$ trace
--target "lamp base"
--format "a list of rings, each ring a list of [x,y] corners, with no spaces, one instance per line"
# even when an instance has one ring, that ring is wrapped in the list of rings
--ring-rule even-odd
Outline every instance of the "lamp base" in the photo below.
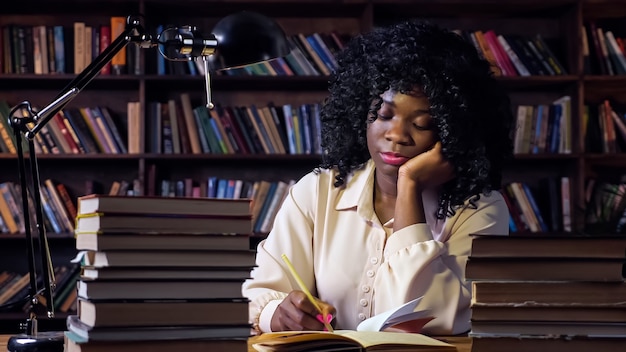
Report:
[[[8,352],[64,352],[64,335],[62,331],[50,331],[48,332],[39,332],[36,336],[32,335],[22,334],[13,336],[9,339],[7,344]]]

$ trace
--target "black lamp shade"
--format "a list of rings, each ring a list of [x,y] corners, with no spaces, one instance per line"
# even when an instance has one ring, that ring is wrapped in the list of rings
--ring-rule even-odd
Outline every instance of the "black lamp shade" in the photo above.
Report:
[[[254,12],[244,11],[223,18],[217,23],[212,32],[218,42],[216,53],[208,58],[214,71],[246,65],[268,60],[287,55],[290,51],[285,34],[281,27],[276,22],[265,16]]]

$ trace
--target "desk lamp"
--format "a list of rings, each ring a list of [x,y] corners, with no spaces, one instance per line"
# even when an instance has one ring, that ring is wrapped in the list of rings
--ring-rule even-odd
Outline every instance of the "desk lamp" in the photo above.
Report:
[[[19,178],[20,182],[30,280],[29,285],[29,306],[28,317],[22,325],[25,333],[10,337],[7,347],[10,352],[32,351],[43,352],[52,352],[63,351],[63,332],[39,332],[35,310],[40,293],[45,298],[48,318],[54,317],[53,298],[55,282],[49,249],[44,226],[40,187],[40,179],[34,144],[34,138],[39,131],[95,78],[106,64],[129,43],[133,43],[144,49],[159,47],[159,53],[169,60],[178,61],[194,60],[201,57],[204,63],[205,79],[206,107],[212,108],[210,85],[210,70],[214,71],[243,66],[287,55],[289,51],[285,35],[281,28],[272,20],[258,13],[245,11],[222,18],[214,28],[212,34],[204,36],[193,26],[187,26],[167,28],[154,39],[146,32],[139,19],[133,16],[128,17],[125,29],[117,38],[58,94],[54,100],[39,111],[35,111],[29,101],[21,102],[11,110],[9,121],[16,139]],[[33,201],[35,214],[35,224],[32,224],[28,200],[30,195]],[[27,169],[23,146],[23,140],[28,141],[29,159],[30,164]],[[37,274],[43,278],[43,288],[38,288]],[[35,254],[38,249],[40,257],[38,263],[35,259]],[[32,235],[31,230],[38,232],[36,240]]]

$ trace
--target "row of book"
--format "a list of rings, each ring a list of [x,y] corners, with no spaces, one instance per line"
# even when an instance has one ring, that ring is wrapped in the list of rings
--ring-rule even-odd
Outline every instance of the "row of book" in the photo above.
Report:
[[[583,113],[583,134],[585,137],[585,151],[595,153],[618,153],[626,151],[626,114],[615,110],[614,104],[610,100],[606,99],[600,103],[593,105],[585,105]]]
[[[279,107],[271,103],[266,106],[219,106],[209,110],[205,105],[193,106],[189,93],[182,93],[178,99],[169,99],[166,103],[152,102],[148,104],[145,121],[141,115],[139,102],[128,102],[127,116],[119,116],[105,106],[68,108],[59,112],[35,135],[34,144],[37,154],[82,154],[89,153],[122,154],[130,153],[201,154],[321,154],[320,104],[316,103],[297,105],[286,104]],[[6,101],[0,100],[0,153],[17,154],[16,142],[12,128],[8,123],[11,108]]]
[[[343,34],[333,31],[331,32],[300,33],[286,36],[291,52],[284,57],[280,57],[275,59],[241,67],[217,72],[218,75],[239,76],[327,76],[338,67],[335,58],[338,51],[342,50],[351,36],[350,34]],[[165,59],[160,52],[156,52],[156,74],[161,75],[205,75],[204,61],[198,59],[189,61],[173,61]],[[160,25],[157,29],[157,33],[160,33],[168,28]]]
[[[78,74],[109,46],[112,40],[124,30],[126,25],[126,18],[119,16],[111,16],[110,23],[98,25],[89,25],[82,21],[76,21],[70,26],[36,24],[38,25],[10,24],[0,26],[0,57],[2,64],[0,68],[0,73],[27,74],[58,74],[71,73]],[[127,67],[140,67],[139,50],[134,44],[122,49],[102,70],[100,74],[139,74],[139,72],[129,72]],[[129,66],[129,62],[135,63]]]
[[[27,273],[23,274],[6,271],[0,272],[0,305],[3,311],[22,311],[27,312],[30,307],[30,300],[26,299],[29,295],[30,285],[30,275]],[[55,312],[75,312],[77,304],[75,288],[79,272],[78,267],[74,265],[63,265],[54,268],[55,286],[53,293],[53,306]],[[36,311],[41,310],[46,307],[48,303],[45,297],[41,295],[38,298],[38,305],[33,307]],[[43,284],[39,282],[39,288]]]
[[[109,23],[93,25],[82,21],[74,21],[71,26],[53,25],[25,25],[11,24],[0,26],[0,55],[2,63],[0,73],[39,74],[81,73],[126,27],[126,17],[112,16]],[[228,70],[217,74],[236,75],[310,75],[314,76],[327,75],[336,68],[335,54],[343,48],[350,35],[333,32],[326,33],[299,33],[288,36],[291,53],[283,58],[232,70]],[[102,69],[101,74],[142,74],[145,70],[142,66],[138,47],[131,44],[124,48]],[[158,75],[172,74],[181,75],[203,75],[205,69],[202,60],[182,61],[173,61],[165,59],[158,50],[154,50],[156,60],[155,71]],[[168,27],[158,26],[152,35],[156,37]]]
[[[512,182],[504,185],[501,193],[507,204],[510,213],[509,228],[511,233],[544,232],[572,232],[572,206],[570,196],[570,181],[568,177],[548,177],[540,180],[537,188],[531,188],[528,184],[521,182]]]
[[[91,25],[81,21],[74,22],[71,27],[36,25],[7,25],[2,27],[2,45],[3,73],[31,73],[40,74],[63,73],[80,73],[93,59],[99,55],[124,28],[127,20],[123,17],[113,16],[107,24]],[[475,46],[484,57],[494,65],[494,74],[505,76],[557,75],[567,74],[566,70],[552,50],[541,35],[529,36],[499,34],[491,30],[455,30]],[[351,34],[332,32],[296,33],[288,36],[291,53],[283,58],[218,73],[228,75],[305,76],[329,75],[337,68],[336,53],[343,49]],[[103,70],[101,74],[142,74],[145,70],[142,66],[138,46],[130,45],[121,50]],[[155,49],[155,72],[160,75],[170,74],[183,75],[203,75],[205,69],[202,60],[182,61],[169,61]],[[615,55],[609,57],[621,66],[614,65],[615,69],[623,71],[622,64],[617,58],[620,48],[617,44],[603,46],[604,51]],[[158,36],[168,26],[158,26],[152,35]],[[605,74],[613,74],[607,70]]]
[[[203,105],[193,107],[189,95],[183,92],[179,100],[171,99],[165,103],[155,102],[148,103],[145,131],[145,149],[147,153],[180,154],[304,154],[321,154],[320,104],[285,105],[279,106],[270,103],[266,106],[224,106],[218,105],[212,110]],[[134,141],[143,139],[135,134],[142,134],[140,123],[134,122],[140,118],[131,115],[130,111],[137,111],[129,107],[129,152],[134,153],[136,148],[142,149],[140,145],[135,145]]]
[[[106,107],[98,106],[94,107],[87,107],[67,108],[54,115],[50,121],[41,128],[40,132],[35,135],[34,143],[35,151],[40,154],[76,154],[93,153],[122,154],[127,153],[127,136],[125,122]],[[8,123],[11,108],[6,101],[0,99],[0,152],[13,154],[17,154],[16,141],[12,128]],[[29,116],[24,113],[24,117]]]
[[[582,39],[583,53],[583,73],[588,74],[613,75],[622,75],[626,74],[626,38],[617,36],[610,30],[606,30],[594,21],[590,21],[583,26],[581,35]]]
[[[177,197],[198,198],[235,199],[252,199],[254,206],[252,210],[253,218],[253,232],[258,233],[269,233],[274,219],[279,208],[295,180],[280,181],[228,179],[211,176],[201,182],[188,178],[178,180],[160,179],[157,189],[150,185],[150,175],[146,195],[172,198]],[[72,233],[74,229],[74,220],[77,211],[74,199],[64,185],[50,179],[46,179],[41,186],[42,202],[44,213],[44,225],[48,233]],[[25,225],[21,209],[21,194],[19,190],[19,185],[11,182],[0,183],[0,233],[9,234],[23,234]],[[105,188],[102,184],[87,181],[83,194],[90,194],[94,192],[114,196],[140,196],[144,195],[140,180],[119,180],[113,182]],[[34,207],[30,214],[34,216]]]
[[[75,202],[64,185],[50,179],[46,179],[40,187],[44,226],[47,231],[57,233],[71,233],[74,229],[74,222],[73,220],[76,215],[76,209]],[[4,182],[0,184],[0,233],[11,234],[21,234],[25,233],[26,222],[23,216],[22,205],[22,195],[20,185],[12,182]],[[31,216],[30,225],[35,224],[35,208],[32,196],[29,195],[29,212]],[[35,228],[31,228],[32,233],[37,233]]]
[[[466,266],[466,278],[472,284],[471,321],[472,352],[568,351],[572,352],[595,351],[621,351],[626,343],[624,332],[626,289],[623,267],[626,256],[626,236],[552,236],[539,234],[514,236],[475,235],[472,241],[472,247]]]
[[[242,296],[241,286],[254,264],[254,252],[248,249],[251,220],[249,200],[105,196],[91,195],[78,198],[76,248],[83,252],[81,267],[83,271],[77,283],[78,313],[67,318],[66,351],[79,351],[91,348],[120,351],[153,350],[218,351],[246,351],[251,329],[248,319],[248,300]]]
[[[484,31],[480,30],[473,31],[469,30],[456,30],[457,33],[475,46],[479,53],[492,64],[492,69],[495,75],[509,77],[539,75],[566,75],[567,71],[541,34],[537,34],[533,36],[527,36],[507,34],[498,34],[492,29]]]
[[[564,96],[549,104],[527,105],[518,105],[516,111],[516,125],[514,133],[514,154],[532,154],[555,153],[568,154],[572,152],[572,117],[571,96]]]

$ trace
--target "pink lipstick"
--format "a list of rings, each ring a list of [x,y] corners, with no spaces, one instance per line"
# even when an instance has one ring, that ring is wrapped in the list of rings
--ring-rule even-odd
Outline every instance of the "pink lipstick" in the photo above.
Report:
[[[397,153],[380,153],[382,161],[387,164],[397,166],[404,164],[405,162],[409,160],[409,158],[401,155]]]

